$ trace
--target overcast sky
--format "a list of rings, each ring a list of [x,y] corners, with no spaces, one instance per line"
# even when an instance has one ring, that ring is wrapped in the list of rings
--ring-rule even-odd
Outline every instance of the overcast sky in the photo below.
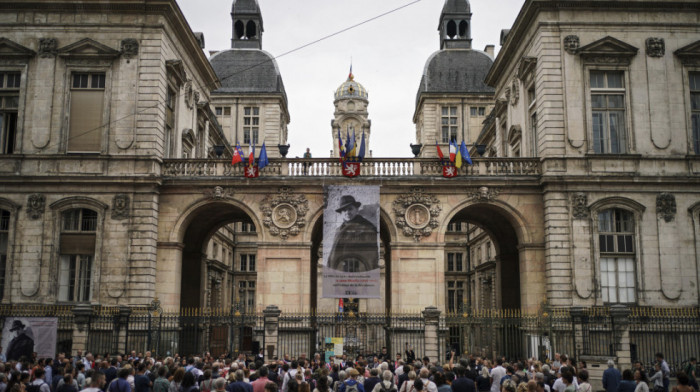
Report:
[[[409,143],[415,143],[415,126],[412,121],[416,94],[426,60],[431,54],[439,49],[438,23],[444,0],[422,0],[414,4],[361,26],[277,59],[287,93],[291,120],[289,127],[290,157],[303,155],[306,147],[310,147],[314,157],[328,157],[332,148],[331,128],[330,124],[333,117],[333,94],[336,88],[347,79],[351,58],[355,80],[363,85],[369,92],[369,117],[372,122],[370,147],[374,157],[411,157]],[[353,25],[409,3],[415,0],[259,0],[264,24],[263,49],[276,56]],[[177,0],[193,31],[203,31],[205,36],[206,51],[230,48],[231,30],[230,12],[232,0]],[[498,52],[501,28],[510,28],[524,0],[475,1],[471,3],[473,49],[483,50],[487,44],[494,44]]]

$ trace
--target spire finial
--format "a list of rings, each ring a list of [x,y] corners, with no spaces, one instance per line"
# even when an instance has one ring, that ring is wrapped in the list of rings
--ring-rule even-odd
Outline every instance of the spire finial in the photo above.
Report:
[[[351,58],[350,69],[349,73],[348,80],[354,80],[354,76],[352,72],[352,56]]]

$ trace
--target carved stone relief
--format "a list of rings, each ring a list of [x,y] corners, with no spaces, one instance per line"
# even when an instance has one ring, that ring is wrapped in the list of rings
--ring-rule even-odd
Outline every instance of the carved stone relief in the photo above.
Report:
[[[657,196],[656,204],[656,208],[657,214],[661,215],[667,223],[672,221],[675,219],[676,209],[677,211],[675,196],[669,193],[662,193]]]
[[[281,187],[276,195],[268,195],[260,202],[260,208],[263,213],[263,225],[268,228],[271,235],[278,236],[285,242],[289,236],[296,236],[302,227],[306,226],[306,215],[308,211],[308,201],[305,195],[293,194],[291,188],[287,187]]]
[[[572,195],[571,205],[572,209],[572,214],[575,219],[585,219],[589,217],[589,210],[587,205],[588,203],[587,195],[585,193],[579,192]]]
[[[191,80],[188,80],[184,85],[184,94],[185,102],[188,108],[191,109],[194,107],[194,98],[193,85]]]
[[[214,188],[205,190],[204,193],[205,196],[216,200],[224,199],[228,199],[232,198],[234,193],[231,188],[224,188],[220,186],[215,186]]]
[[[122,54],[125,58],[130,59],[138,56],[139,47],[139,43],[136,39],[128,38],[130,39],[125,39],[121,41],[121,50]]]
[[[654,37],[646,38],[646,52],[647,56],[652,57],[663,57],[665,53],[665,42],[663,38]]]
[[[40,38],[39,41],[38,53],[41,58],[50,58],[55,56],[57,51],[57,40],[53,38]]]
[[[43,214],[45,207],[45,196],[41,194],[32,194],[28,196],[27,210],[27,214],[29,219],[34,220],[41,218]]]
[[[428,236],[439,226],[438,217],[441,211],[441,207],[437,198],[433,195],[424,193],[423,188],[413,188],[411,193],[398,197],[393,203],[393,209],[397,227],[402,231],[405,236],[412,236],[417,243],[422,237]]]
[[[491,201],[496,199],[500,192],[498,189],[491,189],[484,186],[479,188],[475,191],[471,193],[471,198],[481,202],[486,202]]]
[[[511,90],[510,99],[511,105],[516,106],[519,100],[519,82],[518,80],[514,78],[511,84]]]
[[[122,193],[114,195],[112,202],[112,213],[111,215],[112,219],[118,220],[127,219],[129,216],[129,210],[130,200],[128,195]]]
[[[580,41],[578,36],[576,35],[569,35],[564,38],[563,45],[565,51],[570,54],[576,54],[576,52],[580,46]]]

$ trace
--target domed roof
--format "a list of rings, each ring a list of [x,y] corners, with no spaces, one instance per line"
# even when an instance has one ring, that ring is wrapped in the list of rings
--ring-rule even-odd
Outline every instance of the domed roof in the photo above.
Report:
[[[231,11],[232,13],[241,14],[256,14],[260,13],[260,8],[257,0],[233,0]]]
[[[484,81],[493,63],[491,57],[483,52],[471,49],[448,49],[435,52],[427,60],[419,87],[416,101],[418,102],[422,93],[457,93],[461,94],[480,93],[495,93],[494,88],[486,85]]]
[[[221,83],[221,87],[212,93],[278,93],[283,95],[286,101],[286,94],[280,73],[274,57],[264,50],[255,49],[234,48],[219,52],[210,58],[210,62]]]
[[[357,99],[368,100],[368,93],[366,89],[359,83],[354,80],[354,76],[351,71],[349,75],[347,80],[338,87],[334,95],[335,100],[342,99],[355,98]]]
[[[446,0],[442,10],[442,15],[449,14],[454,14],[471,13],[470,5],[468,0]]]

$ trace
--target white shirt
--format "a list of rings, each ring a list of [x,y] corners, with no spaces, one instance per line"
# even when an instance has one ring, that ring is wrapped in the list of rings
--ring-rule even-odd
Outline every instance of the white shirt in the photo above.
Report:
[[[491,388],[491,392],[500,392],[501,388],[501,377],[505,376],[506,372],[505,368],[499,365],[492,369],[490,373],[492,380]]]
[[[428,380],[430,379],[425,378],[421,378],[422,381],[424,386],[424,390],[426,390],[426,387],[428,392],[437,392],[437,387],[435,383],[435,382]]]

